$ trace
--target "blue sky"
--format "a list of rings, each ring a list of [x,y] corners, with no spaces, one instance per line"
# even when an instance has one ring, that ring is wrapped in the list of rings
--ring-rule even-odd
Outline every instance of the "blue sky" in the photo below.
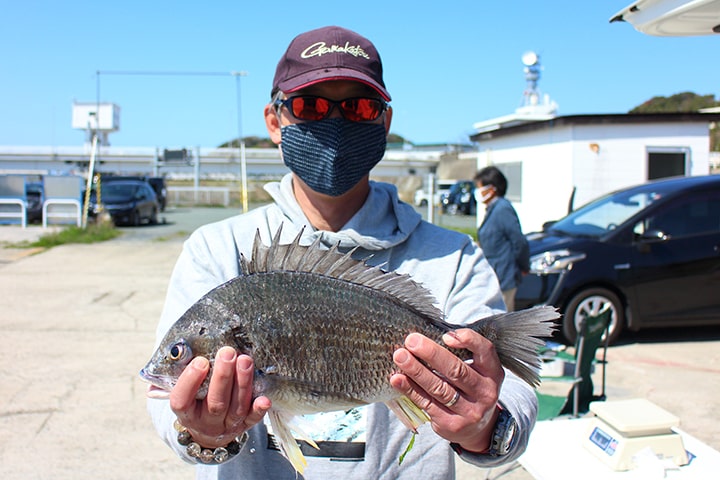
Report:
[[[267,136],[261,111],[268,100],[275,66],[291,39],[299,32],[334,23],[357,31],[373,41],[383,57],[386,84],[393,98],[394,117],[391,131],[415,143],[466,142],[473,123],[513,112],[521,103],[525,82],[520,58],[526,50],[538,51],[544,69],[538,87],[558,103],[560,115],[611,113],[623,113],[653,96],[666,96],[685,91],[720,96],[719,37],[662,38],[638,33],[629,23],[611,23],[607,20],[631,0],[578,1],[482,1],[402,2],[367,0],[359,2],[299,1],[209,1],[205,2],[128,0],[118,2],[3,0],[0,34],[0,145],[72,146],[84,143],[84,133],[71,128],[72,101],[96,102],[98,71],[177,72],[248,72],[241,80],[243,135]],[[168,76],[100,74],[100,101],[117,103],[121,109],[121,130],[109,136],[113,146],[212,147],[238,136],[236,82],[232,76]]]

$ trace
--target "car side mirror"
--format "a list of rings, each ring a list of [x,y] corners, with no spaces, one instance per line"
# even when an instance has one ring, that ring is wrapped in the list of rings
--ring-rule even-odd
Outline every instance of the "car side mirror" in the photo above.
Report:
[[[668,240],[669,236],[661,230],[657,229],[650,229],[639,235],[638,236],[639,240],[646,242],[659,242]]]
[[[542,231],[547,231],[550,227],[556,223],[556,221],[549,221],[542,224]]]

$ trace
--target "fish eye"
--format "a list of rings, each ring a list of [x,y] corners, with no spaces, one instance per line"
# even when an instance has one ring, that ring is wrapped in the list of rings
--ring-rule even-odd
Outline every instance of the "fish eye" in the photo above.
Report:
[[[169,358],[174,361],[181,360],[187,353],[189,349],[186,344],[182,342],[178,342],[171,347],[169,353]]]

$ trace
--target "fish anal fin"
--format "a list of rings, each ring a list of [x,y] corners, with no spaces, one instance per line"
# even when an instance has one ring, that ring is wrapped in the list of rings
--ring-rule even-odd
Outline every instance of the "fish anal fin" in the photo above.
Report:
[[[292,419],[288,414],[275,410],[271,409],[268,414],[273,432],[282,453],[287,458],[298,473],[303,474],[304,470],[307,465],[307,461],[304,456],[297,442],[291,432],[289,423]],[[304,433],[303,437],[308,437]]]
[[[384,402],[388,407],[401,421],[409,429],[414,432],[417,432],[417,428],[424,423],[430,421],[430,418],[427,413],[415,404],[407,397],[403,395],[403,396]]]

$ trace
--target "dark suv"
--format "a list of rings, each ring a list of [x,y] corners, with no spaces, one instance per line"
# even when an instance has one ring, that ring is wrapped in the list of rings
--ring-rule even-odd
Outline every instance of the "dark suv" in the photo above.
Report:
[[[160,209],[155,192],[145,180],[119,179],[115,178],[111,181],[103,181],[99,190],[102,206],[98,204],[98,190],[96,186],[91,189],[89,216],[95,217],[103,210],[109,213],[115,225],[126,225],[137,226],[144,222],[154,225],[158,223],[158,213]]]
[[[659,180],[611,193],[584,206],[560,220],[549,225],[541,232],[528,235],[531,257],[531,273],[524,277],[516,296],[517,309],[539,304],[555,305],[563,313],[562,332],[569,343],[574,341],[579,320],[607,308],[611,309],[610,342],[616,340],[624,328],[635,330],[648,327],[661,327],[720,324],[720,186],[720,174]]]
[[[165,211],[167,200],[167,185],[164,177],[138,176],[108,175],[103,174],[101,178],[103,183],[117,181],[130,180],[145,181],[151,186],[155,193],[161,211]]]

